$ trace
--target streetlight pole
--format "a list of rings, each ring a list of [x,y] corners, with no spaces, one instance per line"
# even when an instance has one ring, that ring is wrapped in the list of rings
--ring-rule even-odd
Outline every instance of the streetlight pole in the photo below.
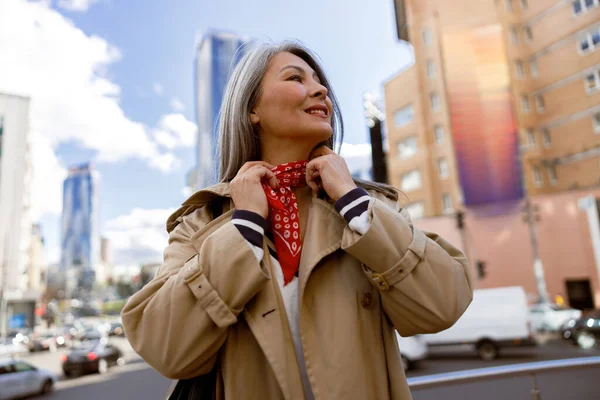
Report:
[[[385,119],[385,114],[382,112],[377,104],[377,99],[373,94],[367,92],[363,94],[364,115],[365,115],[370,134],[371,146],[372,168],[372,175],[373,181],[383,183],[388,183],[386,155],[385,154],[383,143],[383,122]]]

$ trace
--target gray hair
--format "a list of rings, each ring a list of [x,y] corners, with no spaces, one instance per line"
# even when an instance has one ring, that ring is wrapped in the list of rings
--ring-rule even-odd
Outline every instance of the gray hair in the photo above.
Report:
[[[336,145],[339,149],[343,140],[343,122],[339,104],[317,55],[300,42],[294,41],[285,41],[278,44],[263,42],[256,42],[241,48],[244,54],[230,76],[223,98],[219,114],[218,135],[219,182],[229,182],[235,177],[239,170],[246,162],[261,160],[260,136],[250,120],[250,113],[260,98],[261,92],[261,81],[273,57],[282,52],[289,52],[304,60],[316,73],[322,85],[326,87],[333,107],[332,125],[333,134],[325,144],[333,150]],[[385,185],[354,179],[362,187],[379,191],[392,198],[398,199],[396,191]]]

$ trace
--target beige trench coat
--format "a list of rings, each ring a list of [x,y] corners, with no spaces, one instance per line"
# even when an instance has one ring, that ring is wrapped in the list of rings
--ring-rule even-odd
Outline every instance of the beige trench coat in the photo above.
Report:
[[[402,366],[394,328],[403,336],[437,332],[450,327],[463,313],[472,299],[470,276],[464,254],[438,236],[421,232],[412,226],[407,212],[396,203],[372,192],[369,207],[372,223],[364,236],[352,231],[330,203],[315,197],[310,206],[299,270],[299,323],[307,373],[316,399],[412,399]],[[269,263],[258,263],[250,247],[230,220],[232,214],[229,184],[219,184],[194,194],[168,221],[169,244],[164,253],[164,261],[155,278],[129,299],[122,313],[123,324],[130,343],[148,364],[168,378],[183,379],[206,373],[218,362],[217,399],[303,399],[303,385],[281,295]],[[210,205],[218,200],[224,204],[224,213],[213,221]]]

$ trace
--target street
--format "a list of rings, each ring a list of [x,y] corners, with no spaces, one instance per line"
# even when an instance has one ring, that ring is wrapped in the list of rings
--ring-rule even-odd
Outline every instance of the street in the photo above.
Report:
[[[163,399],[172,382],[154,371],[135,354],[124,338],[111,339],[113,344],[123,350],[127,359],[127,364],[122,367],[114,367],[105,375],[94,374],[72,379],[63,379],[60,364],[60,355],[66,351],[60,350],[56,353],[37,353],[26,357],[28,361],[39,367],[51,369],[60,377],[54,393],[34,399],[87,400],[114,399]],[[415,370],[409,371],[408,377],[411,377],[518,363],[600,355],[600,349],[589,350],[585,351],[557,340],[551,340],[545,345],[534,348],[503,350],[501,358],[493,361],[481,361],[474,354],[458,352],[434,352],[429,359],[422,361]],[[413,391],[414,400],[465,399],[524,399],[530,397],[531,381],[530,377],[521,377],[464,385],[451,386],[443,388]],[[543,374],[538,377],[538,385],[544,400],[565,398],[582,400],[597,399],[598,395],[590,390],[599,373],[598,368],[564,373],[553,373]]]

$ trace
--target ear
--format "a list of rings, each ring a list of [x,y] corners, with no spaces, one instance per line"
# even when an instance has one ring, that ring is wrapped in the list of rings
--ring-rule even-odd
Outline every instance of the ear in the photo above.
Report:
[[[249,115],[251,123],[254,125],[257,125],[260,121],[259,117],[255,110],[252,110]]]

